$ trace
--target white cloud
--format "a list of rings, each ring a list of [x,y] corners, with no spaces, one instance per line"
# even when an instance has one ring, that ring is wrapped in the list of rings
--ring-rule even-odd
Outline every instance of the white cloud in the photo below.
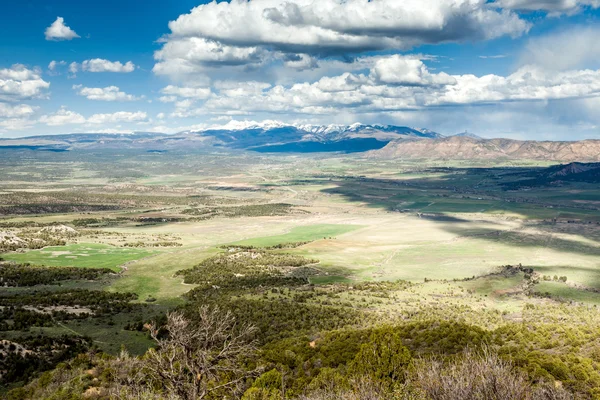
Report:
[[[66,62],[64,61],[57,61],[53,60],[49,63],[48,68],[48,70],[53,71],[55,71],[58,66],[62,66],[66,65]]]
[[[560,72],[550,72],[535,66],[524,66],[508,77],[503,77],[495,75],[489,75],[478,77],[471,75],[456,76],[457,85],[448,86],[445,92],[439,94],[431,104],[466,104],[511,101],[524,101],[560,99],[594,96],[600,96],[600,70],[580,70]]]
[[[333,55],[354,54],[370,51],[397,49],[408,49],[417,45],[492,39],[505,35],[518,36],[528,31],[530,25],[513,12],[503,11],[488,7],[485,0],[376,0],[262,0],[251,1],[213,2],[196,7],[190,12],[169,23],[171,33],[163,39],[164,45],[155,55],[156,63],[153,72],[177,77],[196,73],[218,65],[262,65],[273,60],[282,60],[288,67],[302,70],[316,68],[316,59]]]
[[[213,41],[200,38],[193,37],[189,38],[173,39],[164,44],[163,48],[155,53],[155,59],[161,61],[154,66],[153,71],[157,74],[174,76],[192,74],[203,71],[205,67],[230,66],[236,66],[250,64],[262,64],[269,56],[268,51],[257,47],[247,47],[225,46]]]
[[[46,40],[52,41],[71,40],[75,38],[79,38],[80,36],[76,34],[76,32],[69,27],[65,25],[64,18],[58,17],[45,31],[45,36]]]
[[[293,54],[288,56],[285,60],[284,65],[289,68],[295,69],[301,71],[314,69],[319,67],[319,63],[317,58],[306,54]]]
[[[562,14],[574,14],[582,11],[585,7],[598,8],[600,7],[600,0],[498,0],[492,4],[507,9],[512,9],[522,11],[542,11],[547,12],[551,15],[556,16]]]
[[[210,127],[210,124],[201,123],[200,124],[186,125],[174,126],[176,125],[157,125],[149,127],[144,127],[144,132],[152,132],[172,134],[187,131],[195,132],[204,130]]]
[[[0,118],[19,118],[28,117],[35,113],[35,108],[25,104],[21,104],[12,106],[12,105],[4,103],[0,103]]]
[[[0,69],[0,101],[16,101],[25,99],[42,98],[47,94],[46,91],[51,85],[41,78],[39,70],[33,70],[29,69],[23,65],[15,64],[10,68]]]
[[[451,85],[457,83],[454,78],[445,73],[435,74],[431,74],[426,66],[421,60],[408,58],[397,55],[378,60],[372,70],[372,75],[377,81],[385,84],[415,86],[440,85]]]
[[[23,118],[10,118],[12,119],[0,120],[0,132],[9,131],[20,131],[28,129],[33,125],[33,121],[29,119]]]
[[[119,87],[115,86],[111,86],[103,88],[94,88],[84,87],[81,85],[74,85],[72,90],[76,90],[77,94],[85,97],[90,100],[109,101],[133,101],[141,99],[130,94],[120,91]]]
[[[69,66],[69,72],[74,76],[79,70],[79,66],[76,62],[72,62]]]
[[[117,128],[96,129],[86,129],[86,133],[107,134],[132,134],[134,130],[126,129],[122,129],[117,127]]]
[[[147,120],[147,114],[141,111],[135,112],[131,112],[121,111],[113,113],[95,114],[86,119],[84,116],[76,112],[69,110],[64,106],[55,113],[41,116],[39,122],[43,123],[50,126],[59,126],[71,124],[81,124],[94,125],[138,122]]]
[[[12,130],[24,130],[31,127],[33,123],[30,118],[36,111],[38,107],[33,107],[25,104],[13,105],[4,103],[0,103],[0,132]]]
[[[63,107],[55,113],[41,116],[39,122],[43,123],[49,126],[59,126],[73,124],[82,124],[86,122],[86,119],[82,115],[72,111],[68,110]]]
[[[108,61],[110,60],[96,58],[96,59],[86,60],[81,63],[81,70],[84,71],[97,73],[102,72],[125,73],[129,73],[134,71],[136,67],[130,60],[124,64],[119,61]]]
[[[253,81],[240,82],[224,81],[218,81],[214,83],[214,87],[219,90],[221,95],[225,95],[229,97],[242,97],[250,95],[260,94],[265,90],[271,87],[272,85],[268,83]]]
[[[21,64],[15,64],[10,68],[0,69],[0,79],[10,80],[17,81],[29,81],[39,79],[39,71],[29,69]]]
[[[143,121],[147,120],[147,113],[142,111],[134,112],[130,112],[120,111],[120,112],[100,114],[95,114],[89,117],[86,121],[90,124],[103,124],[125,122],[136,122]]]
[[[520,57],[520,65],[534,64],[550,70],[566,70],[576,68],[600,68],[600,28],[588,26],[583,27],[580,26],[548,35],[531,39],[525,46]]]
[[[349,73],[321,78],[313,82],[294,83],[289,85],[273,85],[263,82],[250,82],[218,81],[213,84],[213,94],[200,104],[192,97],[167,96],[163,101],[175,102],[175,108],[171,117],[185,117],[207,115],[260,114],[295,115],[300,114],[338,116],[346,111],[355,114],[387,113],[433,109],[450,106],[461,107],[483,104],[497,104],[509,102],[521,102],[544,101],[600,96],[600,70],[584,70],[552,71],[536,66],[523,66],[511,75],[503,76],[493,74],[481,76],[469,75],[449,75],[445,73],[432,73],[423,62],[415,58],[393,55],[368,61],[372,65],[368,73]],[[172,93],[181,94],[179,88],[168,91]]]
[[[170,85],[162,89],[161,88],[161,93],[168,96],[172,97],[173,96],[194,99],[198,99],[202,100],[208,98],[211,94],[210,88],[199,88],[181,87]]]
[[[158,100],[164,103],[173,103],[177,101],[179,101],[178,100],[177,96],[160,96]]]
[[[175,104],[176,108],[183,109],[189,109],[194,103],[194,101],[190,99],[186,99],[186,100],[177,101]]]
[[[482,55],[478,56],[479,58],[484,59],[500,59],[508,57],[507,55],[503,54],[499,54],[497,55]]]
[[[170,114],[173,117],[188,117],[196,114],[192,112],[189,110],[195,105],[197,101],[203,101],[210,97],[212,93],[210,88],[196,87],[182,87],[171,85],[161,89],[161,93],[165,95],[160,97],[159,100],[164,103],[174,103],[175,107],[175,111]]]

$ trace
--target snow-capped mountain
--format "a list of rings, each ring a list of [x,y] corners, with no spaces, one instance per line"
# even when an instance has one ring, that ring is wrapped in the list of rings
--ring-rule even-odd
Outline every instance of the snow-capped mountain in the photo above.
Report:
[[[265,152],[360,152],[382,148],[393,141],[428,139],[436,139],[444,137],[430,130],[388,125],[355,123],[350,125],[331,124],[323,125],[294,124],[271,120],[261,121],[232,121],[222,125],[200,126],[171,135],[159,133],[109,134],[75,134],[56,137],[47,137],[50,142],[41,137],[28,139],[27,144],[33,143],[39,148],[37,138],[46,140],[44,149],[60,151],[77,148],[105,147],[116,148],[146,148],[152,150],[207,148],[214,147]]]
[[[228,149],[283,153],[336,152],[367,152],[371,158],[442,159],[517,159],[571,162],[575,161],[600,162],[600,140],[590,140],[575,142],[545,142],[474,138],[469,134],[462,134],[445,137],[429,130],[378,124],[326,125],[313,125],[291,124],[274,121],[231,121],[225,125],[215,126],[198,126],[190,130],[172,134],[149,132],[136,132],[132,134],[112,133],[78,133],[59,135],[45,135],[20,138],[0,138],[0,150],[65,152],[84,149],[127,150],[156,153],[224,150]],[[580,165],[570,166],[567,172],[571,175],[586,173]],[[596,170],[588,172],[596,174]]]
[[[399,126],[375,124],[371,125],[359,123],[355,123],[350,125],[332,124],[323,125],[303,124],[292,124],[274,120],[267,120],[259,122],[255,121],[241,121],[233,120],[224,125],[214,125],[196,132],[217,131],[261,130],[265,131],[282,128],[292,128],[322,137],[332,136],[343,134],[367,132],[375,133],[380,132],[394,133],[400,135],[419,137],[436,138],[444,137],[443,136],[427,129],[403,127]]]
[[[260,122],[252,121],[231,121],[224,125],[216,125],[193,133],[216,140],[224,146],[242,149],[249,149],[259,151],[362,151],[381,148],[392,140],[425,138],[434,139],[444,137],[440,134],[424,129],[419,129],[389,125],[372,125],[357,123],[350,125],[331,124],[327,125],[291,124],[270,120]]]

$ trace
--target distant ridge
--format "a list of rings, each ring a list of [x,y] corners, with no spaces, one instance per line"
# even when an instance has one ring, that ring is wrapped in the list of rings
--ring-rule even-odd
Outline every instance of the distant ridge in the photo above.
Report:
[[[268,153],[303,153],[324,152],[367,153],[369,157],[377,158],[436,159],[475,159],[479,160],[514,159],[544,160],[562,162],[600,162],[600,140],[588,140],[576,142],[524,141],[505,139],[485,139],[471,133],[465,132],[447,137],[427,129],[391,125],[354,123],[350,125],[330,124],[323,125],[293,124],[270,120],[260,122],[252,121],[231,121],[224,125],[209,126],[201,130],[187,131],[171,134],[147,132],[123,133],[78,133],[63,135],[43,135],[14,139],[0,139],[0,149],[62,152],[80,149],[135,149],[157,154],[169,151],[183,151],[220,149],[245,150]]]
[[[600,162],[600,140],[588,140],[573,142],[547,141],[523,141],[507,139],[476,139],[468,137],[452,136],[447,138],[397,141],[393,141],[380,150],[369,152],[370,157],[387,159],[391,158],[422,159],[451,159],[480,160],[513,159],[542,160],[564,162]]]
[[[350,125],[297,125],[268,120],[263,122],[247,121],[231,121],[225,125],[208,127],[202,130],[184,131],[171,135],[159,133],[105,134],[96,133],[40,136],[9,140],[0,140],[0,147],[24,148],[29,147],[33,150],[62,151],[83,148],[144,148],[150,151],[217,146],[223,148],[250,150],[262,152],[360,152],[382,148],[392,141],[402,139],[438,139],[444,136],[430,130],[389,125],[370,125],[357,123]]]

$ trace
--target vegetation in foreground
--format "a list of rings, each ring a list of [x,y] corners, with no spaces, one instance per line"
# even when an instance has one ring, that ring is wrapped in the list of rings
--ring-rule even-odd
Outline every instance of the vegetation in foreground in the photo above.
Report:
[[[350,288],[343,284],[315,287],[305,279],[294,276],[297,269],[315,261],[265,250],[241,250],[224,252],[181,274],[198,285],[186,297],[188,302],[162,319],[142,321],[127,328],[145,332],[154,342],[154,347],[138,358],[123,352],[117,356],[102,354],[93,349],[22,387],[11,390],[7,396],[13,399],[91,398],[206,399],[229,398],[258,399],[335,399],[450,399],[458,396],[475,399],[590,399],[599,397],[600,329],[598,311],[594,308],[567,305],[541,307],[530,304],[524,308],[521,321],[513,321],[496,312],[441,304],[424,306],[419,310],[407,311],[404,317],[391,318],[372,306],[375,299],[387,299],[392,292],[413,290],[414,285],[408,282],[359,284],[350,289],[369,299],[363,309],[339,297]],[[100,308],[95,310],[110,313],[118,310]]]
[[[600,399],[600,325],[596,306],[600,301],[597,265],[600,215],[597,186],[580,179],[546,179],[554,170],[527,164],[477,168],[461,163],[422,166],[356,158],[273,158],[261,156],[215,156],[125,155],[118,169],[101,154],[72,153],[26,165],[10,155],[0,161],[7,178],[0,185],[2,208],[0,244],[6,262],[0,262],[0,371],[0,395],[12,399],[130,398],[135,399],[435,399]],[[37,191],[38,180],[44,180],[48,188]],[[498,267],[507,262],[518,266]]]
[[[148,325],[148,329],[157,346],[140,358],[132,357],[123,351],[117,358],[90,353],[45,374],[25,387],[13,390],[8,395],[9,399],[50,398],[192,399],[240,398],[245,399],[428,399],[435,400],[458,399],[568,399],[593,397],[593,391],[586,393],[584,387],[565,387],[554,380],[551,374],[531,373],[532,368],[540,368],[532,358],[524,365],[517,366],[496,353],[484,332],[464,325],[423,325],[424,330],[412,332],[413,341],[428,342],[434,352],[420,354],[424,346],[408,348],[402,328],[390,326],[363,331],[335,331],[319,345],[293,340],[260,350],[254,335],[256,328],[246,324],[238,324],[232,314],[224,310],[204,306],[198,309],[194,319],[188,319],[180,312],[169,313],[164,326]],[[431,339],[431,335],[450,335],[445,347],[435,345]],[[546,359],[545,364],[560,368],[561,360]]]

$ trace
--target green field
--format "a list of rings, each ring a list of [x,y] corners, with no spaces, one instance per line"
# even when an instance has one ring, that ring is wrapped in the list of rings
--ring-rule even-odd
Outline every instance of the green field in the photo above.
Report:
[[[535,286],[535,292],[544,295],[563,301],[572,301],[596,305],[600,305],[600,293],[587,290],[578,289],[559,282],[542,282]]]
[[[39,250],[34,250],[23,253],[10,253],[2,256],[7,260],[37,265],[56,266],[71,266],[85,268],[110,268],[117,272],[120,271],[120,266],[128,262],[138,260],[157,253],[158,251],[135,248],[122,248],[104,244],[83,243],[63,246],[57,246],[49,247]]]
[[[157,299],[161,304],[170,304],[178,302],[177,298],[191,289],[194,285],[186,285],[182,283],[183,278],[175,275],[177,271],[190,268],[198,264],[204,259],[218,253],[217,249],[192,249],[185,251],[166,252],[147,259],[132,263],[119,279],[114,281],[108,289],[114,292],[132,292],[137,294],[141,302],[149,297]]]
[[[359,225],[318,224],[318,225],[301,226],[292,228],[290,232],[285,234],[275,236],[261,237],[230,243],[233,245],[238,245],[264,247],[287,243],[301,242],[305,242],[334,237],[362,228],[363,227]]]

